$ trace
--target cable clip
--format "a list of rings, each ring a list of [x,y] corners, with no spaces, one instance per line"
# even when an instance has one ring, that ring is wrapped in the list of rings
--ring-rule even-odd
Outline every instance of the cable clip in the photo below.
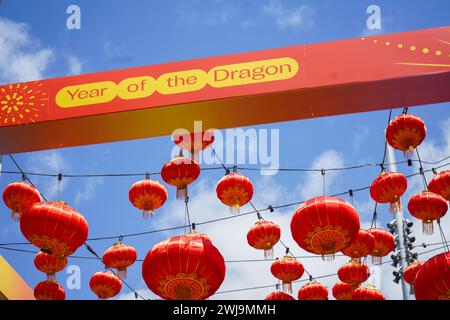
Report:
[[[432,169],[433,174],[435,174],[435,175],[439,173],[436,168],[432,168],[431,171]]]
[[[57,181],[62,181],[62,179],[63,175],[60,173],[59,172],[57,179],[59,180]]]
[[[269,204],[268,208],[271,213],[274,212],[274,208],[270,205]]]
[[[150,179],[150,174],[151,173],[147,172],[145,174],[145,179]]]
[[[309,275],[309,281],[312,282],[314,281],[312,275]]]
[[[325,176],[325,169],[322,168],[321,171],[321,175],[324,176]]]
[[[262,220],[262,217],[259,211],[255,212],[257,213],[257,216],[258,220]]]
[[[354,196],[353,190],[351,188],[349,191],[349,196],[352,197]]]
[[[123,237],[123,235],[120,235],[118,239],[119,244],[121,241],[122,243]]]
[[[289,247],[286,247],[286,252],[285,250],[287,256],[288,254],[289,256],[290,251]]]
[[[26,181],[27,179],[27,177],[25,173],[23,171],[22,174],[22,181]]]
[[[194,223],[193,222],[191,226],[193,231],[196,231],[196,224]]]
[[[237,173],[238,167],[237,166],[233,166],[233,173]]]

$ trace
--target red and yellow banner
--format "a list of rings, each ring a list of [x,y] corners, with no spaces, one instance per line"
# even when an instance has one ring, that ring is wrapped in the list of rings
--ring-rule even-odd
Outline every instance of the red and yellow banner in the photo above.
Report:
[[[163,135],[168,135],[176,128],[193,129],[193,120],[203,120],[203,127],[223,128],[399,107],[450,101],[450,27],[432,29],[325,43],[290,47],[104,72],[0,86],[0,154],[82,145]]]

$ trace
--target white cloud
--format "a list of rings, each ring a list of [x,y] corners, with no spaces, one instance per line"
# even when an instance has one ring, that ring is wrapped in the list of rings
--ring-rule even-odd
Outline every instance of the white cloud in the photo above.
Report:
[[[306,200],[310,198],[323,195],[323,177],[320,171],[308,172],[303,180],[304,181],[297,186],[296,194],[298,200],[299,196],[301,199]],[[318,156],[313,162],[310,168],[314,169],[331,168],[342,167],[344,163],[342,156],[334,150],[327,150]],[[325,175],[326,194],[330,194],[331,187],[332,187],[340,173],[339,171],[328,171]]]
[[[69,55],[67,58],[67,61],[69,69],[69,75],[76,75],[81,73],[83,65],[79,58],[73,55]]]
[[[207,25],[211,26],[218,25],[222,25],[228,22],[235,12],[235,8],[229,1],[216,0],[207,5],[203,2],[197,2],[197,5],[189,4],[184,4],[180,6],[178,11],[179,15],[179,21],[185,24],[192,25]]]
[[[41,173],[41,172],[58,174],[68,170],[70,167],[69,163],[60,151],[45,151],[41,152],[32,153],[27,159],[26,171]],[[62,200],[60,199],[56,199],[58,192],[58,182],[56,177],[49,177],[33,176],[32,179],[42,194],[50,201]],[[67,185],[68,179],[62,179],[60,186],[60,197]]]
[[[27,25],[23,23],[19,23],[0,17],[0,82],[18,82],[41,79],[50,62],[54,55],[54,50],[47,48],[41,48],[38,42],[30,36]]]
[[[312,29],[314,26],[314,19],[313,21],[314,12],[312,8],[306,5],[302,5],[295,8],[285,8],[281,0],[270,0],[263,8],[263,12],[274,19],[277,26],[281,29],[308,30]]]
[[[78,189],[78,190],[75,196],[74,205],[77,206],[82,202],[90,200],[94,198],[96,189],[99,186],[103,184],[104,180],[104,179],[100,177],[101,178],[94,177],[96,178],[87,178],[84,182],[81,189]]]

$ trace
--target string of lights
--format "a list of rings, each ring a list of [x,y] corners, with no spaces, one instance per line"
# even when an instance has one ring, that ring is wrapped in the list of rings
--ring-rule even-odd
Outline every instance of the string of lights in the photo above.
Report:
[[[19,167],[15,159],[9,154],[19,171],[1,170],[0,174],[23,175],[28,176],[49,177],[58,178],[58,176],[62,176],[64,178],[85,178],[108,177],[142,177],[147,175],[150,176],[160,175],[160,172],[153,172],[107,173],[93,173],[91,174],[87,173],[73,174],[51,173],[24,171]],[[237,166],[237,169],[241,171],[268,171],[291,172],[317,172],[342,171],[382,166],[406,164],[408,160],[391,163],[369,163],[344,167],[328,168],[275,168],[249,167]],[[233,167],[228,167],[222,162],[222,166],[210,167],[202,167],[201,171],[214,171],[224,169],[230,170]],[[436,165],[450,159],[450,155],[439,160],[431,162],[422,160],[421,163],[429,165]],[[413,159],[412,162],[420,162],[416,159]]]
[[[164,228],[134,233],[121,234],[106,236],[89,238],[88,241],[93,241],[110,240],[117,239],[121,237],[123,238],[134,237],[158,233],[177,230],[188,228],[191,226],[189,225],[182,225],[178,226]],[[257,211],[253,210],[246,212],[227,216],[195,223],[196,226],[200,226],[223,221],[237,218],[257,213]],[[277,209],[281,209],[294,206],[297,206],[305,202],[304,200],[300,201],[284,204],[276,205],[270,205],[265,208],[258,209],[259,212],[271,211]],[[336,197],[342,196],[361,191],[368,190],[370,186],[354,189],[330,195]],[[30,242],[14,242],[10,243],[0,243],[0,246],[21,245],[30,245]],[[443,167],[449,166],[450,162],[441,165],[428,170],[424,170],[424,172],[432,172]],[[420,173],[412,173],[414,174],[407,175],[406,178],[411,178],[415,176],[420,175]]]

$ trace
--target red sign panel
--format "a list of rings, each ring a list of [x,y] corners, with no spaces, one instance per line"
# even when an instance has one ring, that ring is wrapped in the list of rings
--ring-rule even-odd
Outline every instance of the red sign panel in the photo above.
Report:
[[[309,45],[305,45],[119,70],[0,86],[0,154],[56,148],[149,137],[169,134],[176,128],[193,129],[193,120],[202,120],[204,128],[223,128],[399,107],[450,101],[450,26],[425,30]]]

